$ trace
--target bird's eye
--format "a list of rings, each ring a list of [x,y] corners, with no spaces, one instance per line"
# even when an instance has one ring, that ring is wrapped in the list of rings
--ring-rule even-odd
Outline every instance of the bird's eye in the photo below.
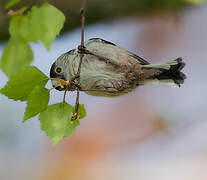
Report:
[[[58,74],[60,74],[62,71],[62,69],[58,67],[58,68],[55,69],[55,73]]]

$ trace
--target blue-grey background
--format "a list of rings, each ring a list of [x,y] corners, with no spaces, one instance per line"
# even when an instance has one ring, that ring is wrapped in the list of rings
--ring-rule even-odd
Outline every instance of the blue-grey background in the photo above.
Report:
[[[207,73],[206,69],[207,63],[207,49],[206,45],[207,39],[207,7],[205,4],[185,11],[177,16],[170,14],[157,14],[140,18],[132,16],[109,21],[103,21],[96,24],[86,26],[85,34],[87,39],[95,37],[99,37],[112,42],[145,58],[153,63],[172,60],[181,56],[186,63],[184,71],[188,77],[184,85],[180,88],[175,88],[163,86],[145,86],[137,88],[134,92],[118,98],[110,98],[94,97],[81,93],[80,102],[85,105],[87,112],[87,117],[81,121],[80,125],[72,136],[66,138],[56,146],[52,146],[47,136],[41,131],[38,116],[23,124],[22,121],[26,104],[21,102],[15,102],[0,94],[0,180],[61,180],[78,179],[103,180],[107,179],[156,180],[207,180],[207,174],[206,170],[207,164],[207,109]],[[41,44],[31,44],[35,57],[33,64],[48,75],[52,63],[63,53],[78,46],[80,42],[80,30],[79,28],[62,35],[57,38],[52,45],[50,52]],[[63,97],[62,93],[54,90],[51,94],[51,104],[61,102]],[[4,86],[8,79],[0,70],[0,89]],[[67,101],[74,104],[75,93],[68,93]],[[0,44],[0,56],[5,46],[6,42]],[[46,85],[51,88],[51,82]]]

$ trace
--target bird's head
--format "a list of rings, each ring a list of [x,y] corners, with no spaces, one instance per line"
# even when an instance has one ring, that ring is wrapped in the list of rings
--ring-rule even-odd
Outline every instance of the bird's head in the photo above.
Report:
[[[70,73],[68,67],[68,63],[70,56],[69,52],[67,53],[66,53],[60,56],[52,65],[50,71],[50,76],[52,83],[53,87],[57,90],[62,91],[66,89],[66,85],[62,84],[61,85],[61,81],[58,80],[70,80],[71,76],[70,78]]]

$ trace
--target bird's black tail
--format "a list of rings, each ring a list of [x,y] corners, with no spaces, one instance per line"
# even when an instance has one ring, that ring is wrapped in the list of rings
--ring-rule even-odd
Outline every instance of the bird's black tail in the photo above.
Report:
[[[182,58],[176,58],[178,59],[165,63],[159,64],[155,64],[143,65],[142,68],[150,72],[151,71],[152,73],[149,78],[148,77],[144,83],[145,84],[163,84],[170,85],[178,87],[180,87],[180,85],[184,83],[184,79],[186,79],[186,75],[180,71],[184,68],[185,64],[182,60]]]

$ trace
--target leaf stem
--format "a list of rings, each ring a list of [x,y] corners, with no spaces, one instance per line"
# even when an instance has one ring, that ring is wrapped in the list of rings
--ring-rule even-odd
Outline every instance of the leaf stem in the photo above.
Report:
[[[67,89],[64,91],[63,101],[63,105],[64,107],[66,97]]]

